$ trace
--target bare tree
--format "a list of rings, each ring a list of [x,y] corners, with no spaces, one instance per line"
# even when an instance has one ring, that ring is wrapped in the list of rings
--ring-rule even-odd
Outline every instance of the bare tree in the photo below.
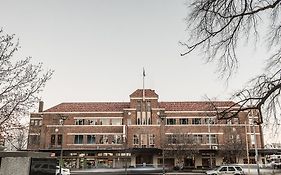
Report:
[[[28,140],[28,129],[29,129],[27,125],[22,125],[21,127],[17,128],[15,128],[11,129],[10,133],[11,133],[6,139],[6,143],[5,145],[9,151],[16,150],[18,151],[26,149]]]
[[[31,58],[29,57],[22,59],[16,58],[15,55],[20,47],[18,40],[14,40],[14,35],[5,34],[1,28],[0,33],[0,135],[5,138],[9,137],[10,132],[12,128],[16,128],[21,127],[21,120],[27,116],[28,110],[34,106],[35,102],[38,102],[38,94],[42,89],[47,81],[50,79],[53,72],[52,70],[44,71],[41,63],[37,65],[31,63]]]
[[[186,20],[188,26],[188,30],[191,34],[186,42],[180,42],[186,51],[181,54],[183,56],[198,49],[204,53],[204,57],[209,62],[215,62],[218,66],[218,70],[222,76],[229,78],[237,70],[239,59],[237,55],[237,49],[238,45],[244,42],[248,42],[257,44],[258,42],[267,43],[269,50],[269,58],[265,58],[267,64],[263,74],[252,79],[246,87],[234,94],[233,99],[238,102],[232,106],[236,109],[230,108],[219,112],[220,119],[226,119],[235,116],[237,111],[237,105],[239,105],[238,111],[247,111],[251,109],[258,110],[263,115],[265,120],[269,120],[271,115],[280,124],[280,120],[278,111],[281,111],[280,99],[281,79],[281,48],[280,44],[281,34],[281,29],[280,10],[281,0],[243,0],[239,1],[233,0],[194,0],[189,4],[191,12]],[[267,27],[267,32],[264,32],[264,27]],[[264,122],[262,117],[260,122]]]
[[[185,158],[193,158],[198,152],[198,148],[197,150],[198,145],[194,138],[190,134],[186,133],[182,133],[178,132],[177,134],[169,135],[165,138],[165,144],[164,142],[165,148],[166,153],[165,151],[166,156],[169,156],[174,157],[177,159],[178,159],[177,165],[179,168],[183,168],[184,157]]]
[[[224,158],[224,163],[238,163],[239,160],[238,159],[244,156],[246,156],[246,144],[242,139],[242,134],[243,130],[241,128],[237,128],[228,126],[224,128],[224,143],[220,145],[220,152],[219,152]]]

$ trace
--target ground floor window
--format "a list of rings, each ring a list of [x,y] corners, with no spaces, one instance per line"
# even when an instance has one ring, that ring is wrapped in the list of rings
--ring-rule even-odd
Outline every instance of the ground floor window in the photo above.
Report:
[[[216,165],[216,161],[215,154],[213,153],[205,153],[203,154],[202,155],[202,167],[204,168],[215,167]]]

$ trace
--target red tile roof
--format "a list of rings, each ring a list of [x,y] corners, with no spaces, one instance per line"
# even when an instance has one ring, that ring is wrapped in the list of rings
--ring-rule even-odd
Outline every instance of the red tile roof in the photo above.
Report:
[[[159,102],[159,107],[161,108],[165,108],[165,110],[170,111],[207,111],[214,110],[214,107],[230,107],[230,106],[235,104],[234,102],[230,101],[211,101],[192,101],[188,102]]]
[[[45,112],[118,112],[118,111],[122,112],[124,108],[129,108],[130,106],[130,104],[126,102],[79,102],[75,103],[62,103],[44,111]]]
[[[130,108],[130,103],[128,102],[78,102],[76,103],[62,103],[44,111],[45,112],[122,112],[124,108]],[[216,101],[212,102],[206,101],[200,101],[194,102],[159,102],[159,107],[161,108],[165,108],[165,110],[170,111],[205,111],[214,110],[213,105],[217,107],[228,107],[234,104],[234,102],[230,101]]]
[[[149,89],[145,89],[145,97],[157,97],[158,99],[158,94],[155,93],[155,90]],[[130,96],[131,97],[142,97],[143,95],[143,89],[137,89],[137,90],[133,92]]]

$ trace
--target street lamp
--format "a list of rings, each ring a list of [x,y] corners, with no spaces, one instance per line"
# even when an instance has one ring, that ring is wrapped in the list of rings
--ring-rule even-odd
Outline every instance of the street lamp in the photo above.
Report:
[[[59,168],[59,175],[63,174],[62,173],[62,169],[63,155],[63,130],[64,122],[67,118],[67,116],[60,115],[59,123],[61,126],[62,137],[61,146],[60,153]],[[58,128],[56,128],[55,130],[56,134],[58,132]]]
[[[164,131],[165,123],[166,114],[165,116],[164,111],[160,111],[158,112],[157,113],[158,117],[161,119],[162,127],[161,126],[160,130],[161,128],[160,133],[161,131],[160,138],[161,141],[159,142],[163,145],[161,146],[162,148],[162,171],[163,175],[165,174],[165,150],[164,150],[165,148],[164,143],[165,135]]]

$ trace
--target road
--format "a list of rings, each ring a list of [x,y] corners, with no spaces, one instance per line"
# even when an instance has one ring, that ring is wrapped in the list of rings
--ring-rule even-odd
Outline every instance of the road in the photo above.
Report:
[[[125,171],[125,169],[96,169],[80,170],[72,171],[71,174],[74,175],[118,175],[127,175],[125,174],[132,175],[136,175],[134,174],[143,175],[161,175],[162,173],[162,169],[160,168],[132,168],[127,170],[127,174]],[[177,175],[175,174],[182,175],[202,175],[205,173],[201,172],[169,172],[165,174]]]
[[[125,174],[132,175],[136,175],[134,174],[143,175],[161,175],[162,173],[162,169],[148,168],[131,168],[133,169],[128,169],[126,174],[124,169],[89,169],[81,170],[71,171],[71,175],[127,175]],[[195,169],[193,172],[168,172],[165,174],[176,175],[203,175],[205,174],[204,171],[197,171],[196,173]],[[265,169],[261,169],[261,175],[281,175],[281,170]],[[257,169],[251,168],[249,172],[247,168],[244,168],[244,172],[248,175],[257,175]]]

